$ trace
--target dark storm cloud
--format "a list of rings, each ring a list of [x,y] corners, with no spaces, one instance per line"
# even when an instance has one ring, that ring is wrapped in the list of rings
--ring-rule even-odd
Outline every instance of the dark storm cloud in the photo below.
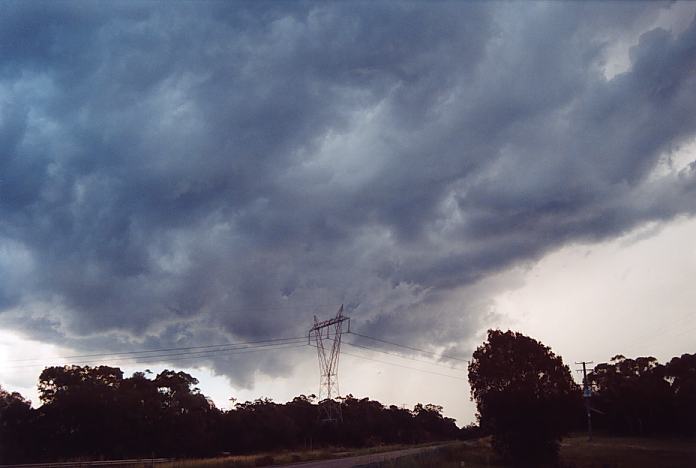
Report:
[[[436,338],[454,346],[475,332],[487,315],[487,294],[475,285],[482,279],[572,241],[606,239],[646,222],[694,212],[695,173],[690,169],[657,177],[654,170],[667,153],[696,136],[696,23],[680,34],[658,29],[647,31],[631,50],[629,70],[607,80],[602,69],[610,42],[667,6],[657,4],[567,5],[540,4],[194,3],[158,4],[5,2],[0,20],[0,276],[0,321],[35,337],[84,349],[122,349],[126,346],[188,345],[239,339],[302,335],[314,312],[326,315],[342,302],[373,335],[413,339],[425,346]],[[242,380],[258,365],[282,373],[286,359],[264,356],[253,362],[216,360],[215,366]]]

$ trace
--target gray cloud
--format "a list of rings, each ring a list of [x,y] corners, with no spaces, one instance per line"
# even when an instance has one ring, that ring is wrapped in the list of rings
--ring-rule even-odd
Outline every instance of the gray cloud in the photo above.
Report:
[[[603,5],[411,3],[109,4],[19,2],[5,4],[0,26],[0,149],[0,320],[5,326],[79,349],[122,349],[126,346],[192,345],[214,341],[302,335],[313,313],[330,313],[342,301],[372,334],[428,345],[436,340],[456,348],[485,324],[490,293],[479,281],[571,241],[609,239],[643,223],[693,213],[696,177],[693,168],[654,177],[662,156],[696,136],[696,22],[680,33],[648,29],[630,51],[630,69],[608,80],[602,71],[610,43],[670,6],[652,3]],[[288,357],[264,356],[255,361],[215,358],[216,369],[246,383],[258,365],[273,373],[287,372]]]

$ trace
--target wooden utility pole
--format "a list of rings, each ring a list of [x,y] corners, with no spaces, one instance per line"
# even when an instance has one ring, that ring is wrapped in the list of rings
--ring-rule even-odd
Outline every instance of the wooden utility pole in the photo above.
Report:
[[[586,365],[594,363],[591,361],[587,362],[583,361],[581,362],[577,362],[574,364],[582,364],[583,380],[583,397],[585,405],[587,420],[588,440],[592,441],[592,432],[591,409],[590,403],[591,393],[591,387],[587,379],[587,370]]]

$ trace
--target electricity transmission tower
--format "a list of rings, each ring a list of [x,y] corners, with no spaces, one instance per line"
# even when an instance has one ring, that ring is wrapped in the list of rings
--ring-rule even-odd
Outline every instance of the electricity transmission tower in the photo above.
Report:
[[[328,320],[320,321],[314,315],[314,324],[308,334],[308,342],[314,339],[318,354],[320,370],[319,406],[322,421],[329,422],[341,421],[342,417],[340,404],[333,399],[339,395],[338,378],[338,367],[340,352],[341,339],[343,328],[347,323],[347,332],[350,332],[350,318],[343,315],[343,305],[341,305],[336,316]]]

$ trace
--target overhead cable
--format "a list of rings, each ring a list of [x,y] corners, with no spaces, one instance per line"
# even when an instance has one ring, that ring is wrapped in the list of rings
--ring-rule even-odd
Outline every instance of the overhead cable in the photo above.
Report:
[[[353,331],[348,332],[348,333],[368,339],[403,348],[408,349],[426,354],[432,355],[438,357],[461,361],[466,362],[470,362],[466,359],[465,359],[449,355],[437,353],[432,351],[428,351],[423,349],[411,346],[401,344],[373,337]]]

